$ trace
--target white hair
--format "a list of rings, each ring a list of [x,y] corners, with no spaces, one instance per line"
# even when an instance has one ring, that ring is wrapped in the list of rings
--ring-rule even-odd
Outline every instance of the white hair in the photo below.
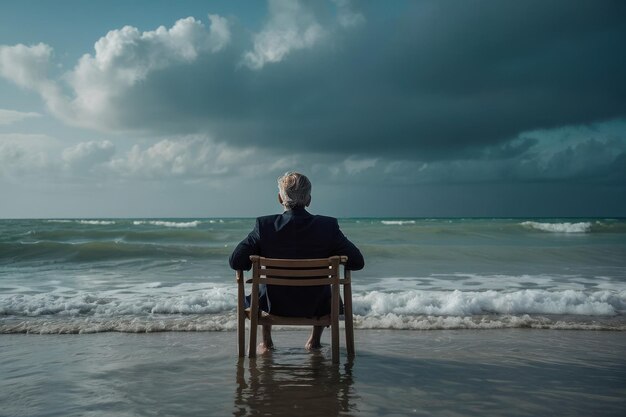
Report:
[[[278,178],[278,184],[279,194],[282,200],[284,206],[288,209],[292,209],[298,207],[305,207],[310,202],[311,188],[312,188],[311,183],[305,175],[295,172],[287,172]]]

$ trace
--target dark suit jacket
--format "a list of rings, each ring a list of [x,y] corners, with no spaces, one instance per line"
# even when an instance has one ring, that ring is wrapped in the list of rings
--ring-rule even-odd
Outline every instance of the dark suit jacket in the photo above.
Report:
[[[358,248],[343,235],[335,218],[311,214],[302,208],[297,208],[278,215],[272,215],[257,218],[254,230],[235,249],[229,260],[232,269],[250,270],[251,266],[250,255],[259,255],[264,257],[293,259],[316,258],[324,258],[335,255],[343,255],[348,256],[347,268],[353,270],[363,269],[364,259]],[[263,309],[277,315],[290,316],[316,317],[328,314],[330,310],[330,290],[328,286],[316,287],[289,287],[268,285],[262,292],[260,301]]]

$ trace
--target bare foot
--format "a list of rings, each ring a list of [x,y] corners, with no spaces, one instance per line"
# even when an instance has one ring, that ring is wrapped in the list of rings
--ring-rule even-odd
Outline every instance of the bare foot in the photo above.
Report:
[[[321,342],[318,340],[314,340],[310,338],[306,343],[305,345],[305,349],[308,350],[317,350],[322,348]]]
[[[314,326],[310,335],[310,336],[305,345],[305,349],[310,350],[314,350],[322,348],[321,342],[321,338],[324,328],[323,326]]]
[[[258,355],[262,355],[270,353],[275,349],[273,344],[266,344],[265,342],[261,342],[257,347],[257,353]]]
[[[262,332],[262,341],[257,347],[257,354],[264,355],[262,354],[271,353],[271,351],[275,350],[271,334],[271,330],[272,326],[270,325],[263,325]]]

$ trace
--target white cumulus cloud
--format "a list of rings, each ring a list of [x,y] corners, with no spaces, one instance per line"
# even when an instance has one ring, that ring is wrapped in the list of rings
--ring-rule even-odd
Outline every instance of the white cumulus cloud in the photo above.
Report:
[[[109,32],[95,43],[93,54],[84,54],[73,69],[62,77],[72,92],[69,96],[62,93],[59,83],[49,79],[47,73],[53,53],[52,47],[42,43],[35,45],[0,46],[0,75],[23,87],[36,91],[43,97],[51,111],[58,117],[73,125],[107,129],[117,118],[114,100],[127,92],[129,88],[146,79],[150,73],[175,65],[193,62],[202,54],[219,52],[231,41],[228,20],[217,15],[209,15],[210,27],[206,28],[202,22],[192,17],[179,20],[169,29],[162,26],[152,31],[142,32],[131,26]]]
[[[74,102],[77,107],[91,113],[99,113],[108,106],[111,97],[122,93],[128,88],[143,80],[152,72],[177,63],[193,62],[202,52],[217,52],[227,44],[230,38],[227,21],[219,16],[210,14],[211,26],[208,32],[202,23],[192,17],[179,20],[169,29],[162,26],[153,31],[141,32],[136,27],[126,26],[119,30],[110,31],[96,42],[94,55],[86,54],[79,61],[75,68],[67,77],[76,95]]]
[[[325,34],[324,29],[317,21],[314,15],[298,1],[290,0],[269,0],[270,17],[262,31],[254,35],[254,43],[253,50],[245,52],[243,56],[243,63],[252,69],[261,69],[265,64],[279,62],[285,58],[291,51],[313,47]]]
[[[121,176],[148,179],[179,178],[196,178],[218,176],[226,174],[246,159],[252,154],[252,150],[235,150],[221,144],[217,144],[206,138],[192,137],[162,140],[146,148],[136,144],[126,153],[110,161],[109,167],[112,171]]]
[[[111,160],[116,151],[113,143],[107,140],[103,141],[93,141],[83,142],[65,149],[62,151],[62,159],[66,168],[77,171],[90,171],[99,166],[97,165],[103,164]]]
[[[30,46],[19,44],[12,46],[0,45],[0,76],[8,79],[21,87],[37,91],[42,97],[49,107],[54,108],[62,106],[63,100],[57,84],[48,78],[48,72],[50,65],[50,61],[53,54],[53,50],[50,46],[40,42],[39,44]]]
[[[40,117],[41,115],[35,112],[23,112],[12,110],[0,109],[0,125],[9,125],[26,119]]]
[[[47,72],[53,51],[49,45],[38,43],[40,44],[30,46],[19,44],[12,46],[0,45],[0,74],[20,86],[26,88],[39,89],[43,88],[48,81]]]

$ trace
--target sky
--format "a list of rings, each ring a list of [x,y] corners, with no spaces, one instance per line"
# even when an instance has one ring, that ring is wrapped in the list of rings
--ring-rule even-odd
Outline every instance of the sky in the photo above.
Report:
[[[341,217],[626,217],[626,2],[574,0],[482,1],[415,0],[407,1],[206,1],[126,0],[88,1],[2,0],[0,18],[0,218],[205,217],[249,217],[278,212],[276,177],[289,170],[305,173],[313,182],[311,212]]]

